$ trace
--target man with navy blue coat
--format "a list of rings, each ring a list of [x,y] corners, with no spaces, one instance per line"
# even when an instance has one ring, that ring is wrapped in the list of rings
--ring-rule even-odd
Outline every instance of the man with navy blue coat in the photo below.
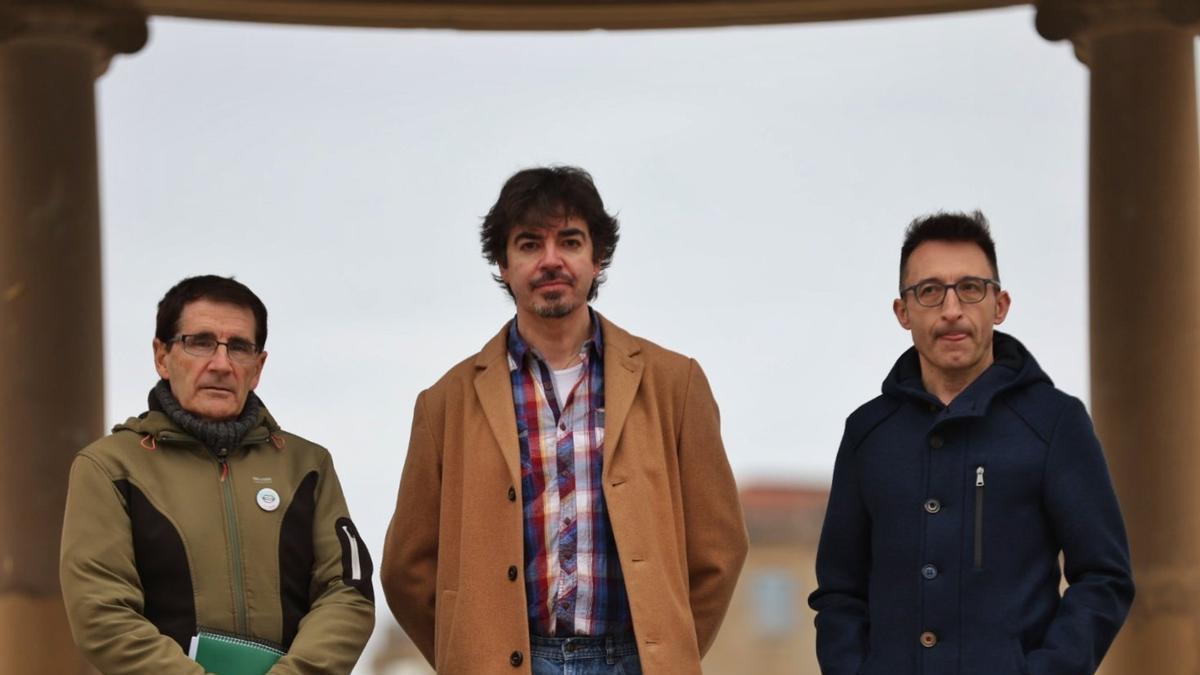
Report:
[[[1103,455],[1083,403],[1055,387],[1020,341],[994,330],[1007,316],[1012,299],[1000,286],[994,245],[983,214],[937,214],[912,222],[901,251],[900,296],[892,305],[899,324],[911,332],[914,346],[901,356],[883,383],[882,394],[850,414],[839,450],[817,558],[818,587],[808,600],[816,615],[818,661],[824,675],[1081,675],[1094,673],[1127,615],[1134,593],[1126,533]],[[1069,587],[1059,593],[1064,574]]]

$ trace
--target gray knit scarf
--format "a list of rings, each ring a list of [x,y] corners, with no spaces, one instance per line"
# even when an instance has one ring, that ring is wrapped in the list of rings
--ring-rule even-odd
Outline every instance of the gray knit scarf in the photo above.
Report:
[[[223,456],[237,447],[247,432],[258,424],[262,403],[253,391],[249,393],[240,416],[236,420],[220,421],[203,420],[192,413],[184,410],[172,392],[168,381],[164,379],[159,381],[151,391],[149,401],[151,409],[160,409],[179,427],[202,442],[215,454]]]

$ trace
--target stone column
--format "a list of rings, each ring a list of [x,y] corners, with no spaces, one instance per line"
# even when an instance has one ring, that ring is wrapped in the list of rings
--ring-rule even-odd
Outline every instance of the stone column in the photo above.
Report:
[[[29,5],[5,5],[0,11],[0,488],[0,673],[72,673],[84,671],[65,620],[57,576],[59,539],[68,468],[75,452],[103,432],[101,277],[97,151],[94,94],[96,77],[104,71],[112,54],[136,52],[147,40],[145,17],[41,2]]]
[[[1200,4],[1192,0],[1094,2],[1039,2],[1038,29],[1048,39],[1070,38],[1090,72],[1089,260],[1092,410],[1117,488],[1130,537],[1138,592],[1131,615],[1104,665],[1108,675],[1180,675],[1200,672],[1200,438],[1200,160],[1193,47]]]

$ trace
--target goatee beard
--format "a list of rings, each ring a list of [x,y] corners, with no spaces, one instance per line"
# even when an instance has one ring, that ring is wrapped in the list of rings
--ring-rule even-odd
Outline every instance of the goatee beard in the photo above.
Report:
[[[541,318],[555,319],[565,317],[572,313],[576,308],[576,304],[571,302],[556,298],[548,298],[547,304],[535,304],[533,307],[534,314]]]
[[[546,300],[544,304],[534,303],[532,312],[542,318],[562,318],[575,310],[575,304],[568,298],[566,298],[564,293],[552,293],[546,295]]]

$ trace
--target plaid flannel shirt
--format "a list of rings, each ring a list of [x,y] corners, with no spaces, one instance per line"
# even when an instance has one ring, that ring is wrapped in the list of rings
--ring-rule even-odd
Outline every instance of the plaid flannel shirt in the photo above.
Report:
[[[592,315],[593,334],[581,349],[581,374],[559,409],[553,372],[543,358],[520,337],[515,318],[508,333],[508,357],[520,447],[523,497],[525,582],[531,632],[545,636],[590,636],[632,633],[631,617],[623,576],[602,489],[601,475],[604,433],[603,347],[600,324]]]

